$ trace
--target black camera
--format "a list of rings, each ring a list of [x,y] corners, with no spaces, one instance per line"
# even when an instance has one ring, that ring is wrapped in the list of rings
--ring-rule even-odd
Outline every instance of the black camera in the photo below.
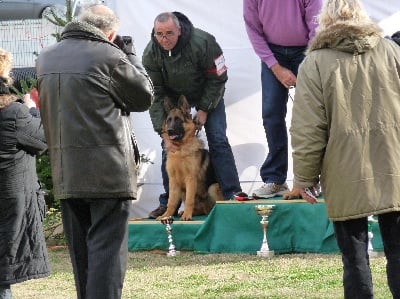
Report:
[[[133,44],[132,37],[130,36],[122,36],[122,39],[125,45],[128,45]]]
[[[123,36],[117,35],[114,41],[114,45],[115,44],[126,54],[135,54],[135,49],[133,45],[133,40],[131,36]]]
[[[136,52],[133,44],[133,40],[131,36],[121,36],[121,37],[123,44],[123,51],[127,54],[135,54]]]

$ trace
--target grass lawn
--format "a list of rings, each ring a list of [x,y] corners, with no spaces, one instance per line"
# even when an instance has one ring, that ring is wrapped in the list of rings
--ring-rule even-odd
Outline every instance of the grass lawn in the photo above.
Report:
[[[203,255],[190,252],[183,252],[177,257],[167,257],[164,252],[130,252],[129,256],[128,269],[126,275],[123,292],[123,298],[147,299],[158,298],[168,299],[207,298],[289,298],[324,298],[343,298],[342,281],[342,263],[339,255],[304,254],[277,255],[269,259],[259,257],[255,255],[233,254],[215,254]],[[76,298],[71,264],[69,259],[68,250],[50,250],[52,273],[48,278],[29,281],[12,286],[13,299],[69,299]],[[371,258],[371,265],[376,299],[392,298],[386,283],[385,262],[385,257]]]

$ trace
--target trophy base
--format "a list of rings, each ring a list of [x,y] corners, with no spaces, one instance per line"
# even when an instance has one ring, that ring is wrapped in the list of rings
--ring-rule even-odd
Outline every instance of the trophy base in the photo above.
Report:
[[[180,254],[180,251],[169,251],[169,253],[168,251],[166,255],[169,257],[172,257]]]
[[[382,252],[373,251],[369,250],[368,253],[369,257],[372,258],[383,256],[384,256],[384,253]]]
[[[270,251],[257,251],[257,256],[266,257],[270,257],[274,256],[274,251],[268,250]]]

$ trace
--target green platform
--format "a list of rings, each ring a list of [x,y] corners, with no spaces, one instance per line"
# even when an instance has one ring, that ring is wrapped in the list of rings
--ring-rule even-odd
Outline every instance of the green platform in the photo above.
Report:
[[[254,254],[260,249],[263,236],[260,222],[261,218],[255,211],[255,205],[260,204],[275,205],[275,209],[269,218],[268,232],[267,236],[270,249],[278,253],[335,253],[339,252],[333,232],[333,225],[327,218],[324,201],[320,199],[317,204],[312,205],[302,200],[285,201],[278,198],[271,200],[258,200],[242,202],[234,201],[219,202],[207,217],[195,217],[193,222],[175,220],[172,226],[172,233],[174,244],[177,250],[187,250],[199,253],[245,253]],[[129,251],[152,250],[168,250],[169,244],[165,226],[157,220],[130,220],[129,227]],[[372,243],[374,250],[381,251],[383,247],[377,222],[372,224],[372,231],[374,236]]]

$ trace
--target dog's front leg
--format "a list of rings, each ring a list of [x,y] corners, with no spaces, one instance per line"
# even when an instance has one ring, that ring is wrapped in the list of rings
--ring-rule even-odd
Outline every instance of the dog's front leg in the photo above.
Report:
[[[186,189],[185,204],[184,211],[181,217],[181,220],[187,221],[192,219],[194,209],[196,192],[197,188],[197,180],[194,178],[189,176],[186,180]]]
[[[177,209],[181,199],[181,195],[180,192],[176,186],[174,187],[176,188],[171,188],[171,184],[170,183],[169,190],[169,196],[167,205],[167,209],[164,214],[156,218],[158,219],[155,220],[160,220],[160,219],[165,217],[174,216],[175,212]]]

